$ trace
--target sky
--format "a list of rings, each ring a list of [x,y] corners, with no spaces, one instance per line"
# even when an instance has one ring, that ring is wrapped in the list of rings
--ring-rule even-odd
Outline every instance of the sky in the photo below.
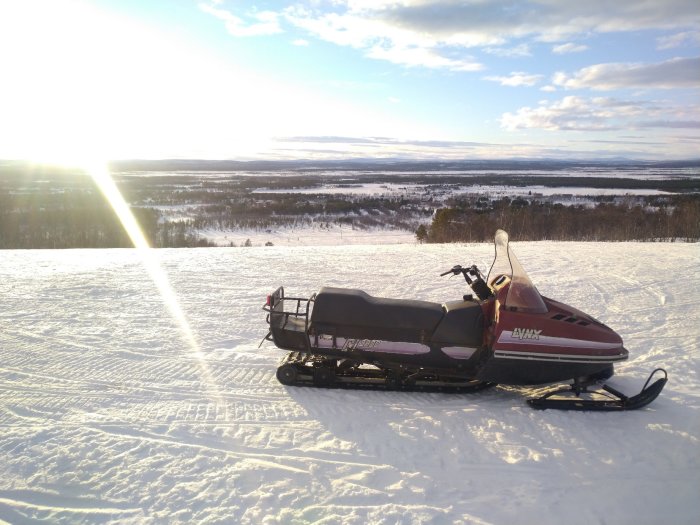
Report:
[[[571,1],[545,0],[404,0],[311,0],[306,2],[205,0],[0,0],[0,158],[39,160],[196,158],[245,160],[379,158],[424,159],[634,159],[657,160],[700,158],[700,4],[697,0]]]

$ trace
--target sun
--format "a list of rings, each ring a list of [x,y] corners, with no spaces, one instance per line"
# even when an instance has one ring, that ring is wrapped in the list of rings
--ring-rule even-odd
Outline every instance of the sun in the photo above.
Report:
[[[276,133],[289,133],[275,128],[274,134],[263,115],[282,115],[293,105],[279,100],[282,89],[254,75],[230,59],[221,57],[216,51],[165,26],[156,26],[127,15],[122,11],[82,0],[28,0],[24,2],[0,2],[0,62],[4,76],[0,88],[0,158],[30,159],[40,162],[75,164],[86,157],[121,159],[250,157],[268,146],[269,137]]]

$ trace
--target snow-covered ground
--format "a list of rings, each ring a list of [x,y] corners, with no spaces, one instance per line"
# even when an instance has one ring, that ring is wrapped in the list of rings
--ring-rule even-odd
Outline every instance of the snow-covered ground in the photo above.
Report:
[[[275,366],[284,353],[267,344],[256,348],[266,329],[261,308],[265,295],[281,283],[293,294],[310,294],[324,284],[363,288],[372,294],[439,301],[461,297],[464,283],[437,275],[458,262],[488,267],[493,253],[490,245],[427,245],[223,248],[155,251],[175,291],[195,341],[188,341],[161,296],[135,250],[0,251],[0,523],[231,523],[634,524],[696,524],[700,522],[700,247],[696,244],[598,243],[513,243],[518,256],[542,292],[585,310],[621,332],[631,355],[610,384],[636,394],[653,367],[666,366],[671,380],[658,400],[644,410],[627,413],[573,413],[531,410],[525,404],[528,388],[501,387],[469,395],[340,391],[284,387],[275,380]]]
[[[562,186],[550,187],[539,185],[523,186],[501,185],[483,185],[479,184],[465,185],[444,185],[438,188],[428,182],[421,184],[378,183],[361,183],[355,182],[351,184],[325,184],[320,187],[272,189],[258,189],[251,193],[255,194],[343,195],[394,198],[402,196],[418,197],[439,195],[442,200],[464,193],[491,197],[512,197],[532,195],[545,196],[555,196],[562,195],[586,197],[595,196],[609,196],[628,195],[635,196],[662,195],[670,193],[654,189],[603,188]],[[167,209],[161,205],[161,209]]]
[[[286,227],[282,226],[269,229],[242,228],[234,230],[201,229],[196,233],[219,246],[243,246],[249,240],[253,246],[264,246],[269,242],[276,246],[327,246],[369,244],[373,245],[396,244],[409,244],[417,242],[415,233],[404,230],[375,228],[367,229],[354,228],[348,225],[315,223],[310,225],[297,227],[292,226]]]

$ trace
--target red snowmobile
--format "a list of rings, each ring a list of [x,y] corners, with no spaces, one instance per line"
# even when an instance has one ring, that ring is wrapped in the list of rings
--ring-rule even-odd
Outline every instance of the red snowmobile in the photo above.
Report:
[[[285,385],[463,392],[472,392],[496,385],[536,385],[572,381],[570,385],[549,390],[540,397],[527,400],[531,407],[573,410],[626,410],[640,408],[655,400],[668,380],[664,369],[654,369],[639,395],[628,397],[603,382],[613,375],[614,364],[626,360],[629,356],[619,335],[601,322],[575,308],[540,295],[513,253],[505,231],[497,230],[495,237],[495,258],[486,280],[475,265],[469,267],[455,266],[441,275],[462,275],[473,292],[460,300],[441,303],[373,297],[360,290],[324,287],[310,298],[285,297],[282,286],[270,295],[264,308],[270,328],[266,338],[280,348],[291,351],[277,370],[277,379]],[[663,375],[650,384],[657,372]]]

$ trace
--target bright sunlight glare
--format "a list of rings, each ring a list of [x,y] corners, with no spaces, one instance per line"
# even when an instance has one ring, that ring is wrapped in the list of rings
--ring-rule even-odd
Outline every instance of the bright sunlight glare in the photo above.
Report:
[[[92,178],[114,211],[135,247],[148,274],[156,286],[163,301],[197,360],[209,395],[219,402],[222,396],[209,368],[184,312],[165,272],[158,261],[154,250],[149,245],[137,221],[111,175],[107,163],[101,162],[84,163],[84,168]]]
[[[440,130],[410,121],[392,107],[364,107],[327,91],[305,78],[281,82],[276,74],[258,70],[200,42],[111,9],[83,0],[24,0],[20,2],[0,2],[0,62],[4,80],[0,85],[0,158],[37,159],[37,153],[58,159],[79,143],[86,152],[100,151],[99,157],[113,159],[202,158],[217,159],[295,158],[318,149],[322,156],[337,155],[336,144],[289,142],[288,137],[365,135],[370,122],[374,136],[431,138],[440,135]],[[370,154],[358,145],[352,151],[356,154]],[[99,150],[106,144],[108,151]]]

